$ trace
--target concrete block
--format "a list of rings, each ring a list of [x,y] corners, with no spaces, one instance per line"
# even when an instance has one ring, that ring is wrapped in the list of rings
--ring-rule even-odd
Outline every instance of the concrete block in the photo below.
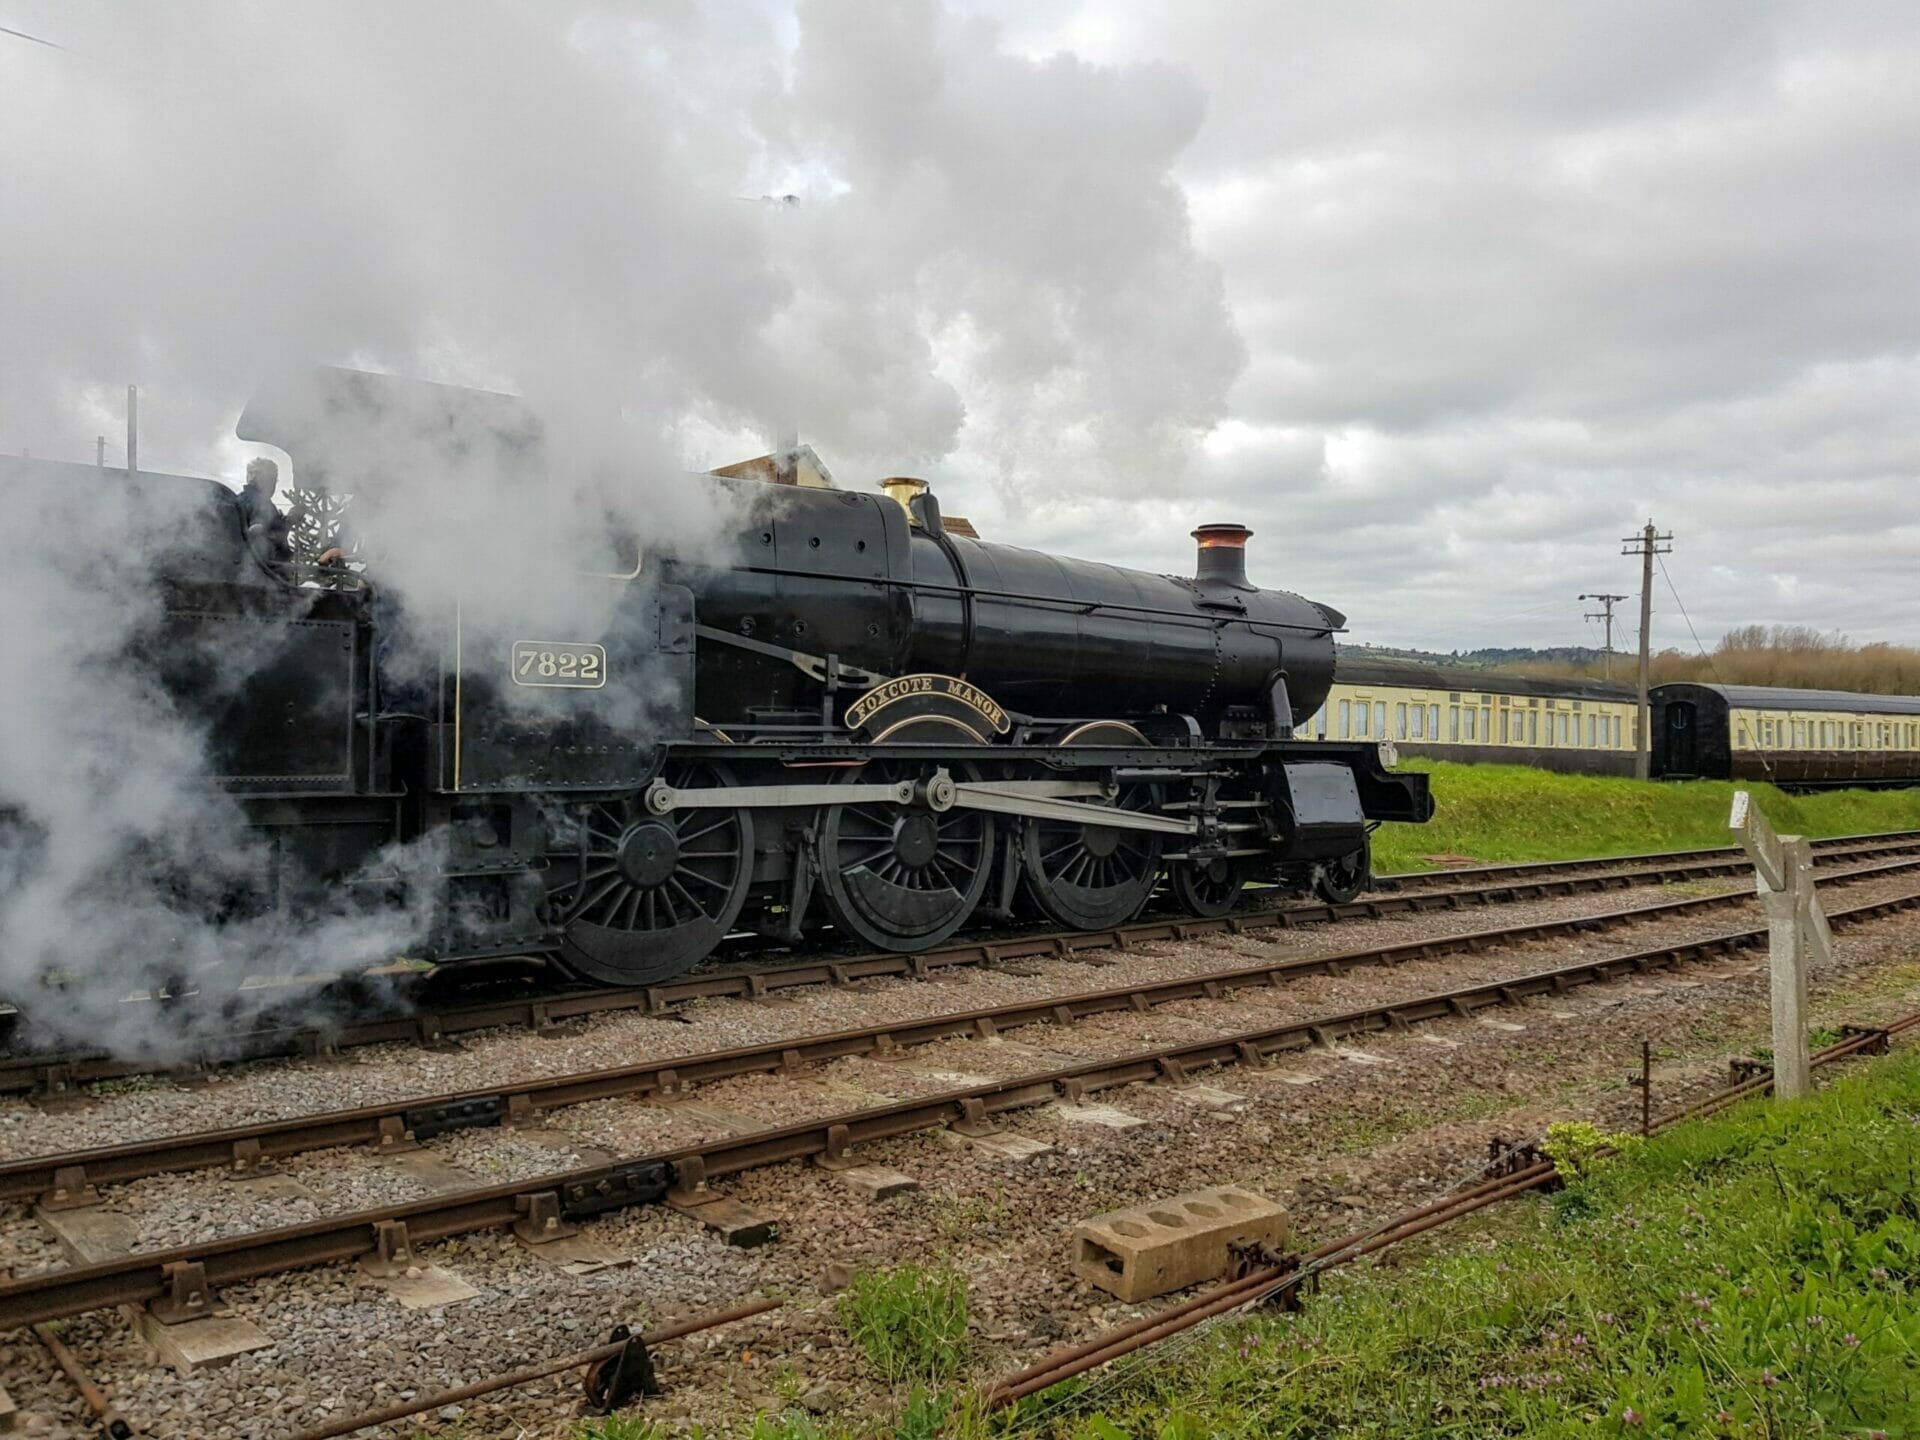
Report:
[[[143,1310],[132,1311],[138,1331],[163,1362],[183,1374],[223,1365],[243,1354],[268,1347],[272,1343],[266,1333],[247,1320],[231,1315],[202,1318],[175,1325],[165,1325]]]
[[[584,1276],[632,1264],[634,1260],[633,1254],[618,1250],[580,1234],[575,1234],[535,1244],[522,1243],[526,1254],[574,1276]]]
[[[479,1292],[458,1275],[438,1267],[414,1268],[381,1281],[382,1288],[407,1310],[432,1309],[474,1298]]]
[[[138,1238],[138,1227],[127,1215],[97,1207],[87,1207],[61,1210],[36,1207],[35,1216],[54,1238],[65,1255],[76,1265],[87,1265],[115,1259],[128,1253]]]
[[[1091,1124],[1122,1131],[1140,1128],[1151,1122],[1113,1107],[1095,1103],[1081,1103],[1057,1102],[1051,1108],[1055,1117],[1068,1123]]]
[[[1195,1107],[1216,1112],[1232,1113],[1244,1110],[1250,1101],[1248,1096],[1218,1087],[1201,1084],[1194,1084],[1189,1086],[1173,1088],[1171,1092],[1177,1100]]]
[[[405,1175],[432,1192],[454,1191],[477,1187],[480,1182],[475,1175],[425,1150],[383,1156],[381,1163]]]
[[[230,1182],[236,1192],[257,1200],[303,1199],[310,1200],[318,1198],[310,1188],[295,1178],[282,1174],[268,1172],[233,1177]]]
[[[668,1202],[671,1207],[698,1220],[704,1227],[715,1232],[727,1244],[742,1248],[753,1248],[773,1240],[777,1232],[777,1221],[730,1197],[708,1192],[696,1200],[683,1200],[670,1197]]]
[[[994,1158],[1014,1162],[1024,1162],[1052,1152],[1054,1147],[1048,1143],[1013,1133],[999,1133],[974,1137],[956,1136],[951,1130],[941,1133],[953,1136],[967,1147]]]
[[[1278,1248],[1288,1236],[1288,1215],[1279,1205],[1255,1193],[1235,1186],[1217,1186],[1102,1215],[1082,1223],[1074,1234],[1074,1267],[1078,1277],[1127,1302],[1143,1300],[1223,1277],[1233,1264],[1229,1243],[1257,1242]]]
[[[899,1194],[910,1193],[920,1188],[919,1182],[913,1177],[881,1165],[857,1165],[835,1172],[835,1178],[851,1188],[861,1197],[870,1201],[880,1201]]]
[[[706,1101],[669,1096],[654,1102],[673,1110],[677,1115],[700,1122],[730,1133],[741,1134],[767,1128],[764,1120]]]

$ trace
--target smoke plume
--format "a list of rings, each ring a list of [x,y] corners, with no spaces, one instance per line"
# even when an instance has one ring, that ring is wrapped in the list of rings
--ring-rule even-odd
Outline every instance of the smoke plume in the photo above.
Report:
[[[1173,484],[1244,360],[1213,269],[1196,255],[1170,167],[1200,125],[1199,91],[1167,67],[1108,68],[1007,54],[994,28],[927,0],[808,0],[790,17],[750,6],[186,2],[167,6],[15,5],[8,23],[62,48],[0,41],[0,452],[89,460],[98,434],[119,466],[123,386],[141,386],[140,469],[233,477],[259,448],[234,437],[235,416],[263,383],[333,364],[518,395],[539,426],[538,474],[501,460],[463,420],[430,435],[404,408],[329,429],[278,455],[290,484],[348,492],[368,574],[423,632],[482,591],[500,618],[539,603],[590,633],[609,613],[606,586],[548,584],[554,557],[590,558],[617,536],[724,556],[719,502],[685,472],[766,450],[766,435],[795,426],[849,482],[938,465],[962,447],[983,456],[1009,506],[1030,505],[1044,482],[1146,468]],[[119,496],[106,487],[36,511],[10,544],[4,583],[6,673],[34,678],[0,700],[0,803],[17,817],[0,844],[0,991],[18,991],[61,969],[104,1015],[122,977],[166,976],[177,964],[277,969],[406,949],[418,916],[381,927],[349,914],[290,937],[247,924],[202,931],[141,911],[110,879],[128,855],[207,858],[209,875],[258,863],[236,811],[207,774],[205,737],[119,660],[153,620],[151,594],[96,562],[152,533],[127,531]],[[409,853],[380,857],[391,870],[431,863]],[[650,724],[643,695],[627,723]]]

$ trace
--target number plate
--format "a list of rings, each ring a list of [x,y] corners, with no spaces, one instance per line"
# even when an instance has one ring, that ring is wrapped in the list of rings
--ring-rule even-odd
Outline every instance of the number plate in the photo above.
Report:
[[[563,688],[602,688],[606,679],[606,652],[601,645],[566,642],[516,641],[512,647],[511,674],[514,683],[521,686]]]

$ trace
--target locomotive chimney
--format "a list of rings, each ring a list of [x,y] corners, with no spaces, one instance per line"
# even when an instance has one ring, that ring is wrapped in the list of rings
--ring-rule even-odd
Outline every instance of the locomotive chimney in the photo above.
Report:
[[[1242,588],[1250,588],[1245,565],[1245,545],[1253,532],[1242,525],[1230,523],[1205,524],[1191,532],[1198,545],[1195,578],[1198,583],[1226,585]]]
[[[930,487],[927,481],[915,477],[893,476],[879,481],[880,488],[911,515],[913,499],[927,493]]]

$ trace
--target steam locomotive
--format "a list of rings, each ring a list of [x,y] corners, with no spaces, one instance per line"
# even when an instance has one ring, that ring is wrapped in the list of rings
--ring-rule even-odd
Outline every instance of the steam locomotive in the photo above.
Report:
[[[649,983],[687,970],[731,933],[748,929],[792,943],[824,927],[865,946],[910,952],[937,945],[964,925],[1026,917],[1092,931],[1128,921],[1155,896],[1198,915],[1221,915],[1256,880],[1347,900],[1369,884],[1369,833],[1380,821],[1425,822],[1433,811],[1424,775],[1392,773],[1379,745],[1295,739],[1332,684],[1338,611],[1248,582],[1242,526],[1203,524],[1192,578],[1149,574],[975,539],[950,530],[923,482],[894,481],[875,494],[701,476],[683,483],[715,487],[727,536],[685,555],[652,548],[559,587],[484,584],[404,662],[393,653],[378,577],[317,584],[258,561],[231,491],[213,481],[141,475],[118,502],[89,467],[31,463],[14,478],[95,485],[105,503],[142,503],[162,491],[198,518],[149,554],[165,618],[140,648],[180,707],[204,717],[215,783],[241,807],[265,857],[240,904],[301,912],[354,887],[375,903],[400,904],[394,886],[434,889],[410,953],[443,963],[522,955],[554,957],[578,975],[609,984]],[[241,418],[241,438],[281,444],[301,468],[312,431],[292,432],[257,403]],[[383,874],[380,856],[423,836],[436,844],[427,879]],[[582,586],[598,618],[582,633]],[[397,383],[362,375],[355,393]]]

